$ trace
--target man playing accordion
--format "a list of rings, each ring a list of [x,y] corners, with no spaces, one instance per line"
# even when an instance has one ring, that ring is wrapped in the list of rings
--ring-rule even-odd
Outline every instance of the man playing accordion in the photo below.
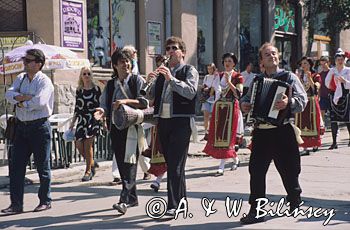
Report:
[[[297,208],[301,201],[301,190],[298,179],[301,170],[298,143],[301,140],[300,135],[297,140],[297,130],[290,120],[295,113],[303,111],[307,103],[307,96],[303,86],[296,75],[278,68],[279,62],[278,49],[270,43],[264,43],[259,50],[259,58],[265,69],[265,73],[257,76],[270,79],[283,80],[290,85],[289,91],[288,95],[282,93],[282,98],[277,99],[273,109],[278,110],[278,112],[285,110],[289,111],[282,124],[275,126],[262,121],[255,124],[255,130],[253,131],[252,146],[252,150],[249,163],[250,183],[250,193],[249,202],[251,206],[248,215],[241,218],[241,224],[251,224],[265,221],[263,217],[256,218],[257,210],[257,199],[266,197],[266,174],[271,161],[273,160],[280,175],[281,175],[284,186],[287,192],[287,199],[290,203],[290,209],[291,211]],[[251,99],[252,93],[252,84],[247,94],[240,100],[242,112],[247,113],[252,109]],[[264,99],[269,101],[269,98]]]

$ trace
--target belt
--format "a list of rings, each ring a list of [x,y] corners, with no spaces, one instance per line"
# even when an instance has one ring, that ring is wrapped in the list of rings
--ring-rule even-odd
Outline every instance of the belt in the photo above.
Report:
[[[44,118],[40,118],[35,120],[27,121],[22,121],[18,120],[19,122],[25,125],[28,125],[38,123],[47,121],[49,119],[46,117]]]
[[[94,49],[99,50],[104,50],[104,48],[102,47],[97,47]]]

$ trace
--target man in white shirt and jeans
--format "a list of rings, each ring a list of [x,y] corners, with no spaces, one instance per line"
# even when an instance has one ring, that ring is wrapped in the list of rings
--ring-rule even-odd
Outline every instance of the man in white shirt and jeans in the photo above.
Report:
[[[24,180],[27,164],[32,153],[34,154],[34,159],[40,179],[40,187],[38,193],[40,201],[39,205],[34,210],[34,212],[44,211],[51,208],[51,197],[50,193],[51,179],[50,159],[51,141],[51,128],[48,119],[52,114],[54,101],[54,88],[52,83],[48,76],[41,72],[41,70],[45,62],[45,57],[42,51],[37,49],[28,49],[23,60],[25,68],[25,72],[18,75],[12,86],[7,91],[5,96],[8,101],[16,106],[16,111],[17,123],[12,152],[12,165],[10,175],[10,194],[11,204],[7,209],[3,209],[2,212],[8,214],[17,214],[23,212]]]

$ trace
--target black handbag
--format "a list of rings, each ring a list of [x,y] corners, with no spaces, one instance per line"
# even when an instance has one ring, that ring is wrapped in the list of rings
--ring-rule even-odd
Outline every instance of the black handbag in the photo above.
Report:
[[[5,131],[5,135],[4,133],[6,139],[11,140],[9,141],[13,142],[15,137],[15,133],[17,122],[17,120],[15,116],[14,116],[7,118],[7,123]]]
[[[4,135],[6,139],[12,142],[13,142],[15,138],[15,134],[17,123],[17,119],[15,115],[16,114],[16,106],[15,104],[13,109],[14,113],[14,116],[7,118],[7,123]],[[22,79],[19,86],[19,90],[18,90],[20,93],[20,89],[22,84],[24,80],[27,75],[25,75]],[[6,118],[7,116],[7,109],[6,111]]]

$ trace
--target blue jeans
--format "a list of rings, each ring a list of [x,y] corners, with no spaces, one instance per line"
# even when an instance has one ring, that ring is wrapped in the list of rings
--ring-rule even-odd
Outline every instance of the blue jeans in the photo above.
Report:
[[[24,179],[28,162],[32,153],[34,154],[34,162],[37,168],[40,180],[40,187],[38,192],[38,196],[40,200],[40,204],[47,204],[51,202],[50,188],[51,184],[50,154],[51,146],[51,128],[48,120],[40,120],[27,124],[22,122],[18,122],[12,153],[12,163],[10,175],[10,191],[11,205],[21,208],[23,207],[24,185]]]

